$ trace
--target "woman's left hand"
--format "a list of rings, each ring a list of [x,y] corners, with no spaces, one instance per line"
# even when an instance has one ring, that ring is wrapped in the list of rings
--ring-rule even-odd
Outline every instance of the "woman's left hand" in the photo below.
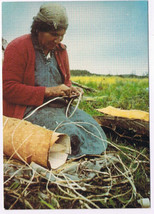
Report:
[[[83,95],[84,91],[83,92],[82,88],[72,86],[70,87],[71,91],[70,97],[73,96],[77,96],[77,97],[81,95],[79,94]]]

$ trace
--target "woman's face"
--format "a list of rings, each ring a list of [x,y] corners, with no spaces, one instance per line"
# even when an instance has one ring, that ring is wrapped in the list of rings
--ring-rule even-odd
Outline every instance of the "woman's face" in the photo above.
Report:
[[[64,34],[65,36],[66,31],[67,30],[63,29],[58,31],[42,32],[39,32],[38,35],[38,40],[40,45],[42,46],[43,50],[49,51],[54,49],[58,43],[59,43],[63,40]]]

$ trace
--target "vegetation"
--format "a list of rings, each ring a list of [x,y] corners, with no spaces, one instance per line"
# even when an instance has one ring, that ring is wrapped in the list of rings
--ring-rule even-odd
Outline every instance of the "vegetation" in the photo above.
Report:
[[[101,170],[93,171],[96,175],[91,179],[82,179],[76,182],[67,179],[62,181],[62,175],[50,171],[50,175],[56,177],[56,182],[50,182],[42,172],[42,174],[34,173],[28,165],[22,166],[23,172],[23,176],[20,164],[8,159],[5,160],[7,169],[5,172],[4,195],[5,209],[63,209],[114,208],[139,208],[142,206],[138,203],[138,199],[146,198],[150,198],[150,170],[149,147],[135,145],[133,142],[123,141],[110,135],[108,138],[108,147],[106,153],[98,156],[87,156],[77,160],[79,176],[84,175],[88,176],[89,170],[84,164],[89,161],[94,162],[106,159],[106,163]],[[149,101],[148,78],[113,76],[106,76],[94,75],[82,76],[72,76],[72,81],[79,83],[96,90],[95,92],[84,91],[84,95],[79,107],[93,116],[102,115],[95,109],[106,107],[110,105],[114,107],[125,109],[136,109],[149,111]],[[11,172],[15,168],[15,175]],[[111,157],[116,158],[113,162]],[[12,173],[11,178],[8,172]],[[67,164],[72,163],[69,160]],[[20,171],[20,175],[21,176],[16,172]]]
[[[95,109],[102,108],[112,105],[111,106],[118,108],[130,110],[131,109],[136,109],[140,110],[149,111],[149,85],[148,78],[127,78],[115,76],[108,77],[104,76],[98,76],[92,75],[94,76],[84,76],[82,77],[78,76],[74,76],[70,79],[75,82],[85,85],[96,90],[96,92],[89,92],[85,91],[83,99],[81,102],[79,107],[85,111],[93,116],[96,115],[101,115]]]
[[[90,71],[85,70],[71,70],[71,76],[91,76],[94,75],[89,72]]]
[[[129,78],[143,78],[147,77],[148,79],[148,73],[145,73],[145,75],[139,76],[132,73],[133,74],[128,74],[116,75],[106,74],[108,75],[96,74],[92,73],[86,70],[71,70],[71,76],[101,76],[112,77],[114,76],[126,78],[126,77]]]

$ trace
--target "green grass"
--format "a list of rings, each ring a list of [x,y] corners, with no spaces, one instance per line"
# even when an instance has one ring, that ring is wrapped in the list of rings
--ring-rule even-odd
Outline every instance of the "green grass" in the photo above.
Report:
[[[85,90],[84,89],[84,93],[83,99],[78,107],[93,116],[95,115],[99,115],[101,114],[96,111],[97,108],[103,108],[111,105],[112,106],[118,108],[129,110],[132,109],[136,109],[140,110],[149,111],[149,92],[148,88],[149,84],[148,82],[148,78],[138,79],[140,78],[127,78],[115,77],[114,83],[111,83],[110,82],[109,78],[104,80],[100,81],[100,77],[98,77],[98,83],[97,81],[97,77],[93,79],[95,80],[93,81],[91,80],[87,83],[83,77],[79,77],[76,81],[77,82],[84,85],[97,90],[97,92],[90,93]],[[113,77],[110,78],[112,78],[112,82],[113,82]],[[91,97],[92,99],[91,101],[90,99]],[[86,99],[84,99],[85,96]],[[89,96],[89,100],[88,99]]]

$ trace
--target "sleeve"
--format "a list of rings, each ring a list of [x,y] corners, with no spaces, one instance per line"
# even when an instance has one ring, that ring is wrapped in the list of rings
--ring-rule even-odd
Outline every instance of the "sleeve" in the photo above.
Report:
[[[68,54],[66,50],[65,52],[65,57],[64,64],[66,73],[65,84],[70,87],[72,84],[71,80],[70,79],[71,75],[70,74],[69,61]]]
[[[25,84],[24,82],[24,78],[25,72],[28,68],[28,62],[27,64],[28,59],[28,55],[27,53],[23,53],[24,49],[20,49],[15,45],[8,45],[8,46],[5,51],[4,57],[3,68],[3,98],[10,103],[14,104],[25,105],[31,105],[38,106],[42,104],[44,99],[45,87],[38,87],[34,86],[31,84]],[[29,70],[33,67],[29,66]]]

